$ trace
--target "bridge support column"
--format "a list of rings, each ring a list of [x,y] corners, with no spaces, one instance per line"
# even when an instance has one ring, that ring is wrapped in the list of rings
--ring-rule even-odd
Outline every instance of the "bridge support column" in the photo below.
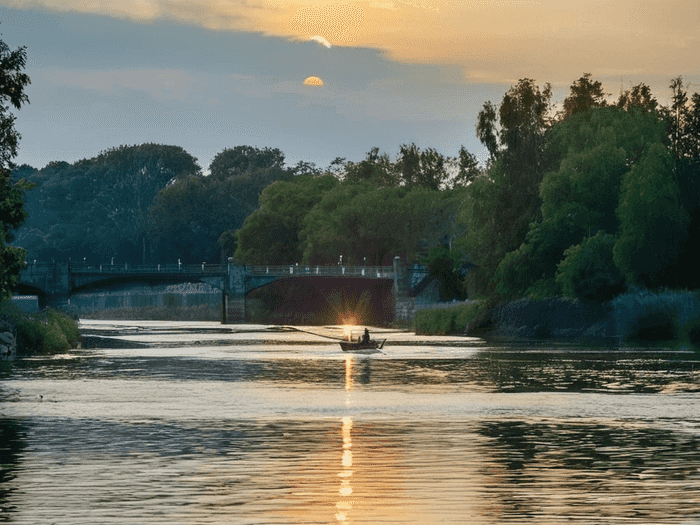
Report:
[[[228,263],[228,276],[226,290],[226,322],[237,322],[242,323],[246,321],[246,274],[245,267]]]
[[[415,299],[409,296],[410,287],[409,284],[409,273],[406,266],[401,262],[398,256],[393,260],[394,276],[393,292],[395,301],[395,322],[400,323],[412,323],[414,318],[415,303]]]
[[[47,293],[40,302],[45,304],[39,306],[41,307],[48,306],[54,308],[63,308],[68,307],[71,288],[70,263],[66,262],[55,262],[53,269],[53,279],[51,283],[47,288]]]

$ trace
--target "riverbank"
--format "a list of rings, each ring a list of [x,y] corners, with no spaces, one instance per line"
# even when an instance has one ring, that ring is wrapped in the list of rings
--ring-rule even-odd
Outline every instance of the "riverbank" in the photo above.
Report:
[[[571,340],[593,343],[677,341],[696,345],[700,343],[700,303],[697,292],[685,291],[664,291],[632,290],[605,304],[592,303],[565,298],[551,298],[540,300],[525,298],[499,304],[487,301],[473,302],[432,312],[421,312],[416,319],[416,332],[428,335],[433,334],[460,333],[471,336],[493,339],[528,340]]]
[[[1,301],[0,306],[0,332],[11,334],[16,343],[16,355],[50,354],[63,352],[76,347],[80,344],[81,338],[77,320],[62,312],[48,308],[38,312],[30,313],[24,312],[8,301]]]

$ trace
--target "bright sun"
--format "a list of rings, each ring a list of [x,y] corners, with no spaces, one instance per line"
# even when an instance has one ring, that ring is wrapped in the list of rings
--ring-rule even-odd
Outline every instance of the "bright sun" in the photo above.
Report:
[[[315,86],[323,86],[324,84],[322,80],[318,77],[314,76],[310,76],[305,79],[303,83],[304,85]]]

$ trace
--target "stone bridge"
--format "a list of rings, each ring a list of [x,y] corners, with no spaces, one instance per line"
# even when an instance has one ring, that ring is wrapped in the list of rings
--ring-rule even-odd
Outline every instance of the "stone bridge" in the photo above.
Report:
[[[409,269],[396,257],[393,266],[322,266],[300,265],[268,266],[245,266],[233,264],[213,265],[208,264],[190,265],[177,264],[163,265],[128,265],[73,263],[68,262],[32,263],[21,273],[18,295],[38,295],[40,307],[66,305],[72,294],[131,284],[155,285],[188,282],[204,282],[222,291],[222,323],[245,321],[246,297],[249,292],[277,280],[304,277],[320,277],[378,279],[393,281],[393,292],[395,303],[395,319],[408,321],[411,316],[414,298],[424,287],[429,278],[424,268],[414,267]]]

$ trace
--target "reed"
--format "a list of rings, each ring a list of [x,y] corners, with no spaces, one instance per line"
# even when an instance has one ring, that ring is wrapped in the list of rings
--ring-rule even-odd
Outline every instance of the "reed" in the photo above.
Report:
[[[469,322],[477,316],[480,312],[481,303],[477,301],[473,301],[466,304],[421,310],[417,311],[415,315],[414,325],[416,334],[429,335],[460,333],[464,333]]]
[[[612,301],[617,333],[622,341],[660,341],[677,340],[698,342],[697,338],[700,333],[700,302],[697,293],[689,291],[667,291],[654,292],[643,289],[636,289],[619,296]]]

